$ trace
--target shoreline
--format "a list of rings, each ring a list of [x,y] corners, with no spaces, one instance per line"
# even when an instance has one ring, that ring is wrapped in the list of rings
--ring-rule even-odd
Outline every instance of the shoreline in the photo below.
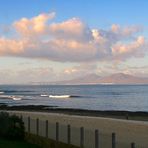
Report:
[[[40,112],[53,113],[57,113],[69,115],[89,116],[92,117],[103,117],[119,119],[131,120],[144,121],[148,121],[148,112],[140,111],[131,111],[113,110],[88,110],[82,109],[64,108],[60,108],[56,106],[52,106],[36,105],[29,105],[13,106],[9,106],[5,104],[0,104],[0,110],[3,111],[9,110],[18,111],[23,111]]]

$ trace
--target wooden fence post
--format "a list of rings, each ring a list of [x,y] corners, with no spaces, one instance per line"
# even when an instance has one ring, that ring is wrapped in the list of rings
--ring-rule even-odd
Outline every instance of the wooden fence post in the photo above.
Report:
[[[71,126],[69,124],[67,127],[67,143],[70,144],[71,142]]]
[[[84,127],[81,127],[80,130],[80,148],[84,148]]]
[[[59,124],[60,123],[56,122],[56,140],[58,143],[59,139]]]
[[[28,133],[30,133],[30,117],[28,117]]]
[[[95,133],[95,148],[99,148],[99,132],[96,128]]]
[[[36,122],[36,134],[39,135],[39,119],[37,117]]]
[[[135,143],[131,143],[131,148],[135,148]]]
[[[45,123],[46,124],[45,127],[45,135],[47,139],[48,137],[48,120],[46,120]]]
[[[21,114],[20,118],[23,122],[23,116]]]
[[[112,133],[112,148],[116,148],[116,134],[114,133]]]

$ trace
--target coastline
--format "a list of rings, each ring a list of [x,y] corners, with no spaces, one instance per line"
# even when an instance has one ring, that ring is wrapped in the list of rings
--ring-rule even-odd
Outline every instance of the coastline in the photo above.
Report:
[[[144,121],[148,121],[148,112],[144,112],[138,111],[135,112],[131,111],[113,110],[86,110],[82,109],[64,108],[60,108],[56,106],[52,106],[36,105],[30,105],[12,106],[8,106],[5,104],[0,104],[0,110],[3,111],[13,110],[14,111],[23,111],[38,112],[53,113],[57,113],[69,115],[87,116],[94,117],[100,117],[111,118],[120,119],[131,120]]]

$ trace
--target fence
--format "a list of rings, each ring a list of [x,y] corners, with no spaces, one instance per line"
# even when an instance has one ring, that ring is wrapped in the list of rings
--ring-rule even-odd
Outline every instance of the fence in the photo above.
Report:
[[[82,148],[140,148],[148,148],[148,124],[146,123],[141,122],[125,121],[121,121],[109,119],[94,118],[82,117],[75,116],[69,117],[65,115],[53,115],[46,113],[47,114],[39,113],[27,113],[27,114],[22,112],[20,113],[16,112],[14,113],[22,117],[25,126],[26,132],[44,137],[65,143],[70,144],[81,147]],[[139,128],[141,127],[142,129]]]

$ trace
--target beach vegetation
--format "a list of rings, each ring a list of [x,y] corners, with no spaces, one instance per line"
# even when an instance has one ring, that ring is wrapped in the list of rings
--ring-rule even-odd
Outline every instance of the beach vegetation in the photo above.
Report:
[[[0,148],[41,148],[37,145],[33,144],[27,142],[23,140],[15,140],[1,139],[0,137]]]
[[[5,112],[1,112],[0,115],[0,138],[2,138],[14,140],[23,140],[25,135],[25,131],[24,124],[22,120],[22,119],[15,115],[12,115],[12,116]]]

